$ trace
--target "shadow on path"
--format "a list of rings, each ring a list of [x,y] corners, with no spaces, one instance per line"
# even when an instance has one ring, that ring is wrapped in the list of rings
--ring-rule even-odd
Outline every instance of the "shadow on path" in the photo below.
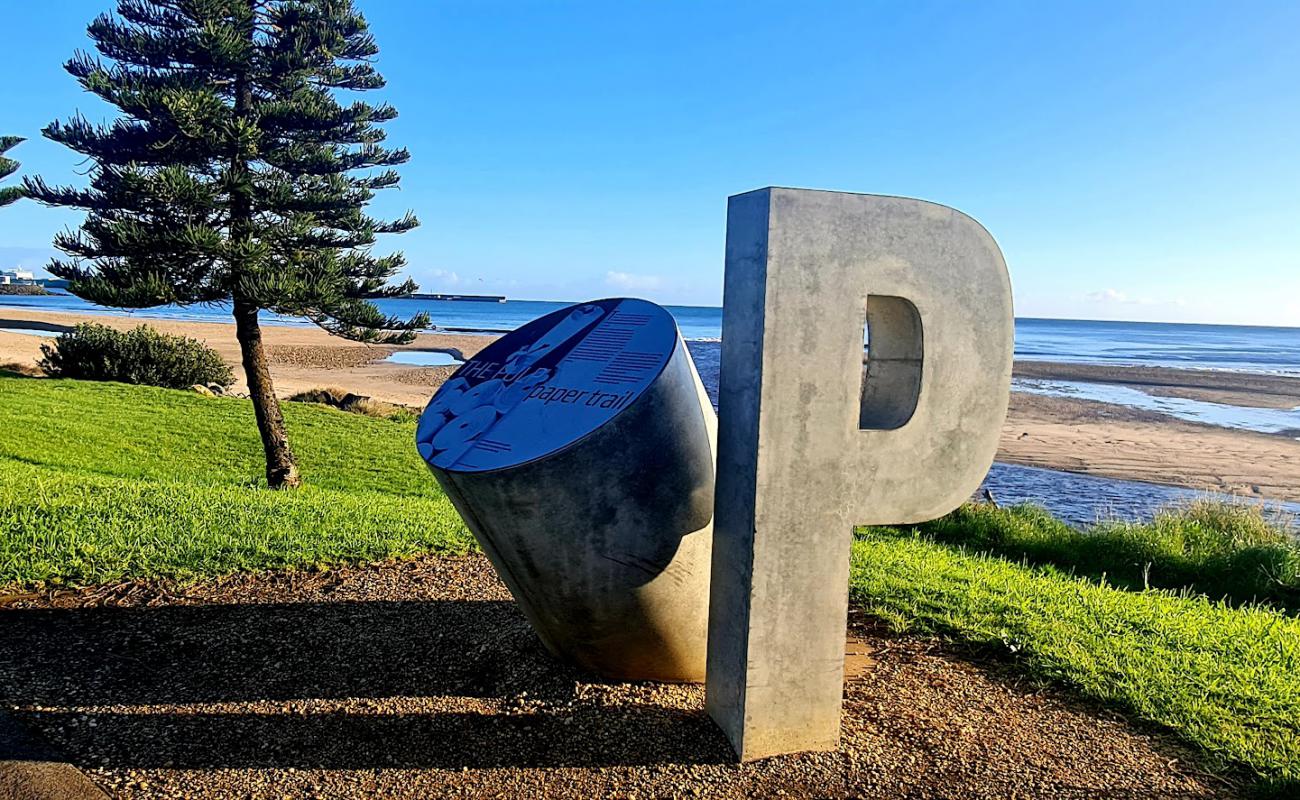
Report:
[[[22,708],[16,715],[44,731],[54,731],[71,752],[93,752],[97,761],[125,767],[293,767],[308,768],[601,766],[724,762],[730,756],[726,742],[702,713],[628,702],[611,705],[575,696],[582,677],[551,660],[512,603],[503,601],[428,600],[20,610],[0,612],[0,693],[5,704]]]

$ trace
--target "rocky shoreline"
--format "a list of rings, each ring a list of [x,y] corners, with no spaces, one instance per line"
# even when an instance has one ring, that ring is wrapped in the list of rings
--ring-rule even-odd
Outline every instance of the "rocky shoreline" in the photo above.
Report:
[[[44,287],[39,285],[19,284],[0,284],[0,296],[8,295],[11,296],[49,296],[55,294]]]

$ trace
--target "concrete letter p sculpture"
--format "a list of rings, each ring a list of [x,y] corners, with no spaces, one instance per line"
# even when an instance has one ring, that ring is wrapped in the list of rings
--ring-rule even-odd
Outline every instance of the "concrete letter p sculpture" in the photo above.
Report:
[[[851,538],[853,525],[909,523],[934,518],[954,509],[976,489],[993,460],[1008,401],[1013,338],[1012,300],[1007,270],[995,241],[976,221],[950,208],[917,200],[845,193],[771,188],[731,197],[728,211],[715,508],[707,673],[707,707],[742,759],[836,747],[839,737]],[[864,325],[869,336],[866,369],[862,366]]]
[[[917,522],[943,515],[972,495],[993,460],[1008,402],[1013,336],[1012,297],[1004,260],[990,235],[974,220],[952,209],[918,200],[844,193],[770,188],[732,197],[729,201],[718,414],[716,418],[672,317],[655,304],[633,299],[602,300],[555,311],[492,343],[459,369],[431,400],[417,427],[418,449],[551,652],[612,679],[706,680],[706,707],[743,759],[836,747],[839,735],[852,526]]]

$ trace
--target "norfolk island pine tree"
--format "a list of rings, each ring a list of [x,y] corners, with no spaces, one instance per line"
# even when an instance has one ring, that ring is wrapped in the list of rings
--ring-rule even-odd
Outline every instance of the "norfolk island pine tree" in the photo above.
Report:
[[[13,174],[20,166],[17,162],[9,158],[5,157],[5,153],[25,140],[21,137],[11,136],[0,136],[0,181]],[[0,187],[0,206],[4,206],[12,203],[24,196],[24,190],[18,186],[9,187]]]
[[[306,318],[332,334],[363,342],[401,344],[429,325],[426,314],[404,320],[382,314],[371,299],[408,295],[417,288],[413,282],[388,283],[407,263],[400,252],[380,257],[370,253],[378,234],[407,232],[419,224],[411,213],[395,221],[378,221],[363,212],[376,191],[399,184],[394,167],[410,159],[406,149],[385,149],[382,124],[397,116],[391,105],[340,101],[339,93],[381,89],[385,82],[370,62],[379,50],[351,0],[119,0],[115,14],[101,14],[87,28],[99,56],[78,52],[64,66],[85,89],[116,107],[121,114],[109,124],[95,125],[79,114],[44,128],[43,135],[85,156],[92,163],[88,188],[54,187],[37,177],[24,180],[23,192],[44,204],[86,210],[80,229],[59,234],[53,243],[66,257],[53,259],[48,271],[68,280],[71,293],[98,304],[126,308],[229,302],[272,488],[297,486],[300,478],[270,374],[257,314],[262,310]]]

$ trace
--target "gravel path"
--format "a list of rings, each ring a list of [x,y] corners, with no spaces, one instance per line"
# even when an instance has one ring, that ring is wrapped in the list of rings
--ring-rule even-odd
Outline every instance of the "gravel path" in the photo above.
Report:
[[[836,753],[782,757],[742,766],[731,763],[728,744],[703,713],[703,689],[699,686],[600,683],[559,666],[546,655],[483,558],[431,558],[315,573],[242,576],[181,588],[165,583],[129,584],[61,595],[0,598],[0,702],[58,747],[105,789],[118,797],[661,797],[1074,798],[1231,797],[1228,785],[1197,772],[1190,753],[1125,721],[1054,694],[1018,684],[996,665],[976,664],[936,643],[893,635],[868,620],[853,620],[854,679],[846,685],[844,744]]]

